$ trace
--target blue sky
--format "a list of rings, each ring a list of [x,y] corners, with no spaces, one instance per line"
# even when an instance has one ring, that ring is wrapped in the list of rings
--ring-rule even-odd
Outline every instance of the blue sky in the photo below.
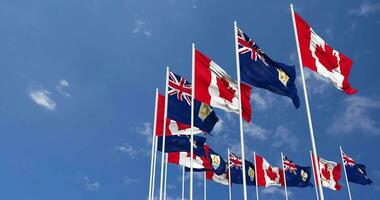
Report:
[[[297,64],[296,49],[288,1],[269,1],[165,0],[160,1],[148,0],[133,1],[123,0],[72,0],[58,1],[36,0],[0,0],[0,156],[0,198],[24,200],[63,199],[82,200],[115,199],[145,199],[148,192],[150,157],[150,139],[153,117],[155,88],[164,89],[165,67],[170,64],[172,71],[191,78],[191,43],[195,42],[198,48],[236,78],[233,30],[233,20],[237,20],[240,27],[256,41],[264,51],[274,59],[289,64]],[[350,185],[354,199],[376,199],[380,194],[380,159],[377,155],[380,139],[380,110],[378,52],[380,29],[380,2],[371,0],[345,1],[293,1],[296,10],[329,44],[354,60],[350,79],[351,85],[359,90],[358,95],[348,96],[340,92],[323,79],[305,70],[318,151],[324,159],[340,161],[339,145],[356,160],[367,165],[369,175],[375,183],[370,186]],[[310,141],[303,100],[299,109],[295,110],[289,99],[256,88],[252,90],[253,124],[245,125],[246,153],[251,161],[253,149],[274,165],[280,165],[280,151],[300,165],[310,165],[309,158]],[[207,137],[208,142],[219,154],[226,155],[228,146],[238,153],[239,142],[238,115],[217,111],[220,121],[212,137]],[[179,166],[169,165],[168,199],[177,199],[180,195],[180,170]],[[227,199],[227,187],[208,181],[208,197],[212,199]],[[291,199],[314,199],[314,188],[300,189],[290,188]],[[260,188],[260,197],[268,199],[284,199],[282,188]],[[345,184],[342,178],[343,189],[337,192],[324,189],[327,199],[348,199]],[[196,175],[195,197],[199,200],[203,196],[201,175]],[[241,199],[241,186],[233,185],[233,199]],[[254,187],[249,187],[249,198],[254,199]],[[303,94],[298,80],[299,96],[303,99]]]

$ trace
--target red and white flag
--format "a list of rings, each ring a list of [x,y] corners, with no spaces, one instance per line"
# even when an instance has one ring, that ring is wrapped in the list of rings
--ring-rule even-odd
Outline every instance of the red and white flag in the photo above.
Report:
[[[191,126],[186,124],[181,123],[167,118],[166,123],[166,136],[175,135],[191,135]],[[164,96],[160,94],[158,96],[157,108],[156,119],[156,135],[159,136],[163,136],[163,125],[164,118],[165,96]],[[193,128],[194,134],[204,133],[203,131],[195,127]]]
[[[276,185],[277,186],[283,186],[284,182],[283,169],[277,167],[273,167],[266,159],[258,155],[256,155],[256,164],[255,162],[257,173],[256,171],[257,179],[258,183],[257,181],[258,186],[264,186],[264,187]]]
[[[170,163],[179,165],[184,166],[188,168],[190,168],[191,157],[191,153],[189,152],[169,152],[168,154],[167,152],[168,158],[168,162]],[[194,154],[193,157],[193,168],[196,169],[206,169],[211,170],[211,164],[210,164],[208,159],[207,158],[198,156]]]
[[[237,82],[230,77],[223,69],[214,62],[199,51],[195,49],[195,98],[200,101],[211,106],[225,110],[225,111],[239,113],[239,103],[238,86]],[[242,110],[243,118],[249,123],[251,116],[252,109],[251,111],[250,99],[251,87],[247,85],[242,83],[241,85],[242,99]]]
[[[334,84],[336,88],[343,91],[348,94],[354,94],[358,91],[351,87],[348,80],[350,73],[352,64],[352,60],[336,50],[332,48],[318,35],[315,32],[295,11],[294,13],[297,32],[299,42],[299,46],[301,53],[303,65],[318,73],[324,77],[328,79]]]
[[[229,185],[229,181],[227,175],[227,173],[224,173],[220,175],[217,175],[215,172],[211,171],[206,171],[206,179],[208,180],[212,180],[218,183],[225,185]]]
[[[318,158],[319,162],[322,186],[326,187],[333,190],[339,190],[341,189],[341,185],[339,185],[339,180],[341,176],[341,165],[342,164],[331,161],[326,160],[319,157]]]

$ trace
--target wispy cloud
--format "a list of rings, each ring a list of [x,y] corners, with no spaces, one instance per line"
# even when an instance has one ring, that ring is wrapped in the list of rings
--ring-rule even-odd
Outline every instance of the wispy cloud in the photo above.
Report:
[[[152,142],[152,136],[153,132],[152,123],[146,122],[142,122],[135,128],[135,132],[145,137],[146,137],[146,139],[149,143],[150,145]]]
[[[40,89],[30,89],[29,93],[29,97],[38,105],[43,107],[51,111],[54,111],[56,108],[56,103],[52,100],[50,96],[49,97],[50,93],[48,90],[42,88]]]
[[[138,152],[138,151],[133,148],[134,147],[128,144],[122,144],[124,145],[115,146],[114,148],[121,153],[125,154],[132,158],[136,158],[135,157]]]
[[[197,4],[197,0],[192,0],[192,8],[195,9],[198,7]]]
[[[136,178],[128,177],[124,177],[124,182],[127,184],[136,184],[141,182],[141,178]]]
[[[261,190],[261,193],[264,195],[278,195],[285,196],[285,192],[283,188],[281,187],[277,187],[273,186],[271,187],[266,187]],[[288,189],[288,196],[291,196],[292,194]]]
[[[70,87],[70,85],[68,81],[66,80],[60,80],[57,86],[56,87],[57,91],[62,95],[68,97],[72,96],[71,95],[63,90],[65,90],[65,89]]]
[[[345,134],[350,133],[354,131],[360,131],[360,133],[365,133],[375,135],[380,135],[380,126],[379,122],[373,119],[371,115],[373,113],[380,109],[380,101],[368,97],[358,96],[352,96],[345,99],[343,103],[343,108],[341,108],[337,115],[333,117],[332,123],[328,129],[328,133],[335,134]]]
[[[244,133],[248,134],[247,135],[257,139],[264,140],[265,140],[269,137],[267,136],[271,133],[269,131],[253,123],[248,123],[250,124],[244,124]]]
[[[353,9],[349,11],[349,14],[351,14],[359,16],[367,16],[371,14],[374,14],[380,11],[380,3],[373,3],[369,1],[363,1],[359,7],[360,8]]]
[[[147,37],[148,37],[148,38],[152,36],[152,32],[151,31],[148,27],[147,23],[141,19],[136,19],[135,21],[135,25],[133,31],[134,34],[142,34]]]
[[[308,91],[309,91],[314,94],[323,94],[328,87],[330,83],[329,80],[314,72],[310,70],[306,69],[304,71],[305,78],[307,81]],[[300,79],[299,79],[300,81],[302,80]]]
[[[272,143],[272,146],[278,148],[283,146],[286,145],[286,146],[291,148],[291,150],[295,151],[299,141],[298,140],[296,136],[292,135],[290,131],[286,128],[282,126],[278,126],[276,130],[274,136],[274,138],[276,138],[274,143]]]
[[[100,183],[97,181],[92,181],[89,177],[85,176],[84,178],[83,176],[83,180],[85,185],[85,189],[89,191],[96,191],[100,189]]]
[[[275,101],[275,96],[266,91],[254,90],[251,96],[251,101],[253,105],[253,110],[256,111],[265,111],[272,107]]]

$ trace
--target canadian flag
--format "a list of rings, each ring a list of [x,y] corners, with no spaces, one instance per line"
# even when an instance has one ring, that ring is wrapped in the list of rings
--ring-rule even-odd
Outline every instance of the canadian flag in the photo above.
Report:
[[[171,152],[166,154],[168,154],[168,162],[170,163],[179,165],[184,166],[188,168],[190,168],[191,157],[191,153],[189,152]],[[193,157],[193,162],[192,164],[194,169],[206,169],[211,170],[211,166],[207,158],[205,157],[201,157],[194,154]]]
[[[342,164],[331,161],[326,160],[319,157],[318,157],[320,169],[320,174],[322,185],[323,186],[333,190],[340,190],[341,188],[341,186],[339,184],[339,180],[341,176],[341,165]]]
[[[166,134],[167,136],[172,135],[191,135],[191,126],[186,124],[181,123],[167,118],[166,123]],[[156,135],[159,136],[163,136],[163,127],[165,103],[165,98],[163,95],[159,94],[158,95],[157,109],[156,118]],[[203,131],[195,127],[193,127],[193,131],[195,135],[196,134],[203,133]]]
[[[351,69],[352,64],[352,60],[336,50],[332,48],[318,35],[315,32],[295,11],[294,13],[297,33],[299,42],[299,46],[301,53],[303,65],[318,73],[324,77],[329,79],[338,89],[343,91],[348,94],[354,94],[358,91],[351,87],[348,81],[348,79]]]
[[[256,155],[256,164],[255,162],[256,168],[256,172],[257,182],[258,186],[264,186],[264,187],[276,185],[277,186],[283,186],[284,182],[283,169],[277,167],[273,167],[266,159],[258,155]]]
[[[219,108],[229,112],[239,113],[239,103],[238,86],[237,82],[230,77],[223,69],[214,62],[199,51],[195,49],[195,98],[198,100],[211,106]],[[247,85],[242,83],[241,85],[242,99],[242,110],[243,118],[248,122],[250,121],[252,112],[250,103],[250,99],[251,87]]]

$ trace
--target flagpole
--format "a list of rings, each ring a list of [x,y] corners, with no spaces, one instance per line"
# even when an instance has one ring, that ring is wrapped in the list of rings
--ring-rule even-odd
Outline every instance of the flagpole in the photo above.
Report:
[[[342,163],[345,175],[346,183],[349,196],[349,199],[352,200],[352,198],[349,184],[348,179],[348,178],[345,165],[344,162],[343,155],[343,151],[341,146],[340,145],[340,150]]]
[[[287,189],[286,176],[284,164],[283,160],[284,160],[283,152],[281,152],[281,159],[283,171],[284,180],[285,194],[286,200],[288,200],[288,194]]]
[[[228,161],[228,165],[227,163],[228,171],[228,175],[229,179],[228,177],[229,186],[228,184],[229,188],[229,200],[232,200],[232,192],[231,188],[232,190],[231,186],[232,182],[231,184],[231,179],[230,164],[230,151],[228,147],[228,157],[227,155]]]
[[[153,171],[152,183],[152,187],[151,200],[153,200],[154,199],[155,185],[156,168],[157,152],[158,136],[155,136],[155,140],[154,153]]]
[[[165,171],[164,186],[164,194],[163,199],[166,200],[166,195],[167,197],[166,193],[167,185],[167,173],[168,159],[168,155],[166,152],[165,156],[166,154],[165,159]]]
[[[318,200],[319,200],[319,199],[318,191],[317,186],[318,188],[316,178],[315,167],[313,159],[312,152],[310,151],[309,150],[310,154],[310,158],[312,165],[314,179],[315,191],[317,199]]]
[[[191,108],[191,141],[190,148],[191,152],[190,157],[190,192],[189,190],[190,196],[190,200],[193,200],[193,152],[194,136],[193,131],[194,133],[194,106],[195,88],[195,80],[194,82],[195,76],[195,45],[196,44],[192,43],[192,96],[191,101],[192,99]]]
[[[206,174],[206,170],[204,173],[204,200],[207,200],[207,187]]]
[[[168,102],[168,85],[169,71],[169,67],[167,67],[166,70],[166,74],[165,93],[165,104],[164,113],[163,132],[162,140],[161,165],[160,184],[160,191],[159,200],[163,200],[163,188],[164,170],[164,165],[165,159],[164,161],[165,155],[167,153],[165,153],[166,127],[167,112]]]
[[[242,94],[241,96],[240,76],[240,63],[238,50],[237,31],[237,23],[238,22],[234,21],[234,26],[235,50],[236,58],[237,78],[238,87],[239,99],[239,114],[240,134],[241,153],[242,157],[242,167],[243,187],[243,194],[244,200],[247,200],[247,190],[246,185],[245,166],[245,161],[244,142],[243,128],[242,113],[242,107],[241,102]]]
[[[313,158],[316,165],[315,169],[317,174],[317,183],[321,183],[320,179],[320,175],[319,164],[317,165],[318,162],[317,157],[317,152],[314,135],[312,122],[310,110],[309,106],[308,95],[306,87],[306,83],[305,81],[303,67],[300,49],[299,44],[298,36],[296,28],[296,24],[295,19],[293,6],[294,5],[290,4],[294,31],[297,48],[298,56],[299,60],[299,64],[303,86],[305,104],[306,108],[307,115],[309,128],[311,141],[312,145],[313,154]],[[321,184],[318,184],[318,187],[320,195],[321,200],[324,200],[323,190]]]
[[[157,117],[156,119],[157,113],[158,95],[158,88],[156,88],[155,95],[155,102],[154,117],[152,138],[152,142],[151,159],[150,173],[149,186],[149,195],[148,199],[151,199],[152,193],[152,188],[153,170],[154,157],[155,149],[154,151],[155,142],[156,124]]]
[[[256,152],[254,151],[253,155],[254,153],[254,160],[255,174],[255,179],[256,193],[256,200],[259,200],[258,185],[257,175],[257,171],[256,156]]]
[[[184,196],[185,188],[184,190],[185,178],[185,166],[182,166],[182,200],[184,200]]]

